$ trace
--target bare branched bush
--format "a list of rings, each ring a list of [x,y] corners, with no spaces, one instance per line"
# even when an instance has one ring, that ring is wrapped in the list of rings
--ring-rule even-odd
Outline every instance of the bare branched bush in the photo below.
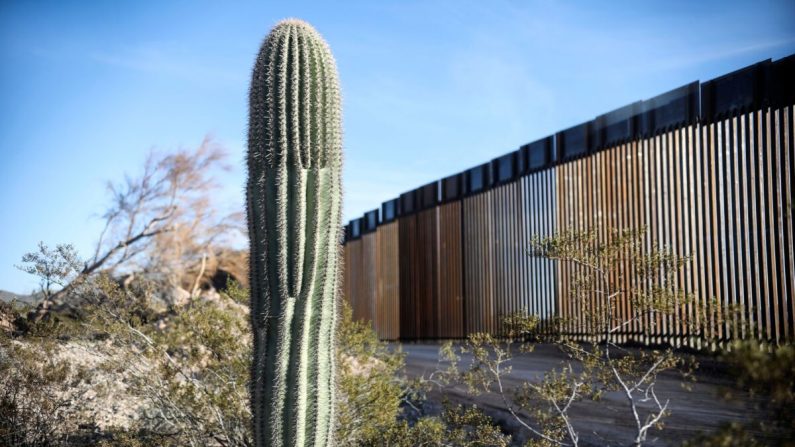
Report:
[[[671,348],[629,349],[622,345],[622,331],[628,327],[639,328],[649,339],[657,330],[657,322],[676,315],[683,309],[688,309],[689,317],[681,323],[688,328],[686,333],[706,346],[714,343],[705,325],[710,321],[707,307],[692,295],[678,288],[676,278],[689,259],[657,246],[644,251],[644,231],[611,231],[607,240],[601,240],[596,231],[567,231],[549,238],[534,240],[529,254],[555,260],[569,267],[569,290],[564,291],[571,308],[578,309],[578,318],[558,321],[559,332],[549,337],[568,355],[569,360],[534,381],[523,381],[518,389],[506,389],[505,378],[511,374],[511,361],[515,356],[531,352],[535,346],[527,340],[537,337],[538,318],[522,312],[505,316],[500,336],[481,333],[471,335],[465,344],[457,350],[448,344],[441,349],[441,357],[452,365],[439,376],[443,384],[463,380],[472,392],[495,393],[501,397],[504,407],[519,424],[535,436],[530,445],[549,446],[580,445],[580,433],[571,412],[573,404],[587,399],[597,403],[605,393],[617,393],[627,405],[635,435],[630,441],[637,446],[646,444],[650,431],[663,429],[664,418],[670,413],[670,401],[658,393],[656,386],[659,373],[670,370],[681,372],[684,384],[693,380],[694,361]],[[463,355],[469,355],[472,361],[460,371],[459,366]]]

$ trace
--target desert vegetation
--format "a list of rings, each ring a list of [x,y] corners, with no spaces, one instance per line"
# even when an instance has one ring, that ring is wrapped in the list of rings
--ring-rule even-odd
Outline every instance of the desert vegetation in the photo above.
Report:
[[[564,298],[578,313],[577,321],[549,321],[557,330],[538,331],[539,317],[525,311],[504,315],[499,332],[470,334],[466,340],[442,344],[438,369],[425,376],[408,378],[401,346],[380,341],[368,321],[356,321],[339,293],[342,191],[341,184],[342,149],[341,102],[335,64],[327,44],[310,25],[291,19],[279,23],[264,40],[251,77],[245,227],[242,213],[219,214],[213,200],[215,173],[225,168],[226,152],[209,137],[199,147],[149,155],[140,172],[108,184],[109,200],[94,250],[81,254],[71,244],[42,244],[22,256],[18,268],[38,279],[37,303],[0,303],[0,445],[13,447],[104,446],[463,446],[590,446],[573,409],[584,404],[599,409],[606,395],[619,395],[633,434],[627,439],[598,438],[609,444],[643,446],[663,439],[672,401],[656,386],[662,374],[675,375],[682,387],[691,384],[700,365],[679,346],[629,346],[621,336],[625,327],[638,327],[649,340],[659,321],[687,309],[685,335],[729,370],[737,384],[724,390],[725,399],[743,391],[764,396],[763,417],[700,435],[686,445],[790,445],[795,428],[795,352],[789,345],[773,346],[753,340],[717,341],[703,325],[727,322],[742,326],[731,308],[718,317],[706,315],[714,307],[677,288],[675,277],[689,260],[664,247],[645,246],[643,229],[567,231],[533,242],[526,255],[551,259],[569,269]],[[563,351],[567,359],[515,388],[507,386],[514,358],[530,354],[541,342]],[[491,418],[494,408],[429,399],[432,393],[463,386],[473,395],[494,394],[519,429]],[[577,325],[576,334],[562,328]],[[239,248],[248,238],[249,250]]]
[[[38,322],[26,323],[19,309],[4,308],[5,316],[12,320],[11,332],[3,335],[0,355],[3,361],[0,371],[0,439],[8,446],[69,446],[76,445],[129,446],[157,445],[172,446],[253,446],[248,380],[253,350],[248,329],[248,291],[233,281],[221,292],[206,292],[180,306],[159,312],[152,308],[146,294],[124,289],[104,274],[90,280],[91,295],[83,296],[80,316],[50,313]],[[415,413],[418,395],[411,382],[400,375],[404,357],[379,341],[367,323],[351,321],[351,310],[344,306],[339,326],[336,363],[339,373],[339,391],[335,406],[340,422],[334,429],[339,445],[377,446],[452,445],[509,445],[509,437],[477,409],[451,406],[436,416]]]
[[[654,346],[638,349],[621,342],[618,334],[622,328],[644,321],[642,338],[651,339],[657,323],[686,307],[689,313],[687,333],[705,348],[719,345],[707,329],[709,308],[675,287],[675,277],[688,261],[687,257],[678,256],[666,248],[652,247],[651,251],[643,248],[644,230],[609,231],[607,238],[600,238],[598,230],[562,232],[551,237],[535,239],[529,249],[529,256],[540,256],[570,265],[572,269],[568,299],[582,314],[576,322],[555,320],[558,329],[550,333],[538,331],[539,317],[522,312],[504,316],[501,334],[474,333],[461,345],[445,344],[440,351],[441,361],[449,366],[434,373],[430,378],[440,387],[464,382],[472,393],[492,393],[498,395],[505,409],[523,429],[533,433],[529,445],[549,446],[582,445],[578,421],[571,411],[574,405],[585,400],[596,407],[607,393],[617,394],[627,407],[624,413],[634,427],[632,439],[612,439],[602,436],[604,442],[630,443],[637,446],[645,445],[653,438],[652,433],[664,430],[666,417],[671,413],[671,400],[657,390],[657,378],[664,373],[677,373],[683,386],[688,386],[695,378],[694,371],[699,367],[695,357],[672,346]],[[789,347],[773,348],[771,357],[768,348],[753,342],[739,342],[726,347],[723,359],[734,365],[744,383],[750,386],[749,375],[766,375],[759,383],[787,385],[772,377],[782,374],[781,367],[789,353]],[[535,380],[524,380],[514,389],[507,389],[504,380],[512,374],[511,363],[514,357],[531,353],[538,342],[552,343],[562,349],[568,359]],[[769,433],[784,429],[786,424],[775,423],[766,427]],[[774,402],[787,399],[780,389],[771,393]],[[727,312],[720,318],[740,321],[733,313]],[[563,328],[575,326],[581,330],[574,332]],[[622,305],[631,312],[619,312]],[[704,436],[702,442],[716,438]],[[781,439],[781,430],[773,436]],[[764,366],[756,361],[773,363]]]
[[[41,279],[40,304],[2,303],[0,323],[0,438],[5,446],[117,445],[253,445],[249,388],[252,348],[245,254],[231,245],[240,229],[234,215],[205,220],[183,207],[202,202],[202,216],[216,216],[212,201],[213,169],[224,165],[223,151],[209,139],[199,147],[149,157],[141,176],[125,179],[129,189],[109,188],[114,220],[100,240],[103,254],[121,245],[101,268],[85,271],[87,263],[71,245],[41,246],[22,257],[19,267]],[[626,443],[664,438],[667,397],[654,390],[655,379],[662,371],[675,371],[687,385],[694,367],[689,354],[671,347],[648,350],[631,349],[611,339],[611,328],[625,323],[610,316],[607,299],[586,307],[588,320],[598,330],[592,338],[576,340],[535,330],[539,318],[525,314],[506,316],[502,334],[475,334],[464,342],[445,345],[439,371],[423,379],[409,379],[403,371],[405,355],[398,346],[380,342],[368,322],[352,321],[349,307],[341,308],[334,361],[338,373],[335,434],[337,445],[453,446],[516,445],[520,437],[507,426],[496,423],[482,407],[439,401],[428,405],[428,391],[463,384],[477,393],[499,393],[504,407],[532,432],[529,445],[583,444],[570,404],[600,406],[605,393],[624,392],[627,418],[638,421],[635,438]],[[716,358],[732,371],[738,383],[723,392],[726,398],[748,390],[765,398],[761,416],[694,439],[689,445],[756,445],[785,444],[793,431],[793,363],[791,346],[776,347],[746,340],[717,351]],[[634,269],[622,274],[643,275],[659,286],[635,291],[612,285],[604,299],[634,293],[644,312],[666,312],[672,300],[689,299],[666,286],[665,276],[687,261],[662,250],[652,254],[634,251],[640,232],[615,233],[616,238],[600,244],[588,231],[537,241],[530,254],[584,264],[580,274],[593,277],[574,282],[571,300],[594,300],[600,297],[601,280],[620,277],[608,272],[622,267],[628,253],[635,257]],[[511,371],[511,361],[541,343],[555,344],[570,356],[570,360],[516,389],[499,386]],[[141,191],[154,174],[168,195],[135,193],[137,206],[129,207],[125,191]],[[151,201],[165,198],[173,209],[163,221],[141,217],[166,208]],[[147,234],[155,228],[161,232],[129,243],[129,234]],[[588,265],[603,266],[596,274]]]
[[[253,353],[245,253],[232,245],[241,230],[235,214],[214,219],[213,172],[224,166],[226,154],[208,138],[199,148],[150,155],[140,176],[130,175],[121,186],[111,185],[106,229],[98,238],[97,248],[87,262],[70,244],[59,244],[52,248],[43,243],[22,258],[18,267],[40,279],[40,303],[33,305],[20,302],[0,303],[0,444],[12,446],[68,446],[77,445],[134,446],[152,445],[231,446],[254,446],[250,390]],[[428,445],[507,445],[510,438],[477,409],[451,406],[441,414],[429,415],[415,411],[420,394],[415,384],[402,376],[403,355],[379,341],[367,322],[352,322],[350,309],[343,306],[339,320],[333,362],[339,374],[335,410],[340,422],[334,426],[339,445]]]

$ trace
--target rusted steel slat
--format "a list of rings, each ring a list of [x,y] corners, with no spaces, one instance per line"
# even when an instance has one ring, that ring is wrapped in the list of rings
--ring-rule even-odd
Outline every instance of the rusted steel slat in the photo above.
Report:
[[[359,321],[365,317],[362,307],[363,274],[361,248],[362,243],[360,239],[348,242],[350,269],[351,274],[349,280],[350,293],[349,297],[352,310],[352,317],[354,321]]]
[[[496,315],[497,323],[507,314],[520,310],[520,304],[518,288],[519,269],[524,255],[520,248],[520,240],[517,233],[518,222],[520,218],[518,207],[518,182],[513,182],[493,189],[494,200],[492,204],[492,217],[494,224],[494,240],[493,244],[494,256],[494,270]]]
[[[779,328],[778,332],[779,342],[789,339],[789,311],[786,290],[786,250],[784,236],[784,208],[782,179],[784,171],[784,162],[781,150],[783,143],[782,139],[783,133],[781,116],[778,110],[772,110],[771,113],[773,142],[771,142],[773,178],[774,210],[775,220],[771,226],[776,247],[775,255],[775,261],[778,271],[773,273],[777,276],[776,286],[778,295],[779,309],[777,313],[779,317]]]
[[[554,189],[553,194],[558,199],[556,203],[556,224],[554,231],[561,231],[566,227],[567,223],[565,212],[565,207],[567,191],[565,183],[565,179],[567,175],[565,165],[555,167]],[[559,274],[558,279],[558,293],[556,297],[557,303],[558,315],[562,322],[559,329],[562,331],[568,330],[568,324],[567,320],[569,316],[565,305],[567,301],[563,291],[567,289],[567,266],[558,263]]]
[[[654,222],[655,216],[654,211],[656,207],[653,202],[655,191],[653,181],[654,177],[653,156],[653,146],[650,138],[643,138],[641,142],[643,150],[643,166],[645,213],[645,220],[647,227],[643,249],[647,252],[652,248],[652,243],[657,240],[653,233],[655,229]],[[640,328],[643,342],[647,343],[651,342],[652,318],[644,307],[642,310],[642,315]],[[647,279],[644,283],[644,289],[648,291],[652,284]]]
[[[669,133],[670,166],[671,172],[670,205],[671,215],[669,220],[670,224],[670,234],[672,249],[679,257],[685,253],[683,247],[684,238],[682,220],[681,202],[682,198],[681,160],[680,151],[681,145],[680,138],[681,128]],[[682,323],[683,324],[682,305],[677,301],[672,317],[672,326],[673,342],[676,346],[680,346],[684,335]],[[679,269],[674,278],[676,290],[684,289],[684,269]]]
[[[718,241],[720,234],[718,229],[717,204],[716,160],[715,153],[714,123],[704,127],[704,147],[706,158],[705,162],[707,187],[706,194],[706,202],[708,213],[707,227],[706,231],[709,254],[707,272],[709,282],[708,295],[710,299],[716,300],[716,304],[720,302],[719,276],[717,272],[720,262]],[[710,337],[721,337],[722,333],[717,323],[716,317],[719,310],[716,306],[711,304],[708,309]]]
[[[793,107],[786,107],[777,111],[782,121],[780,131],[782,143],[781,150],[783,161],[782,189],[783,223],[782,233],[784,238],[785,254],[784,270],[788,276],[785,281],[786,289],[786,295],[789,302],[787,308],[789,313],[787,338],[791,341],[795,338],[795,245],[793,241],[795,234],[793,233],[794,221],[793,217],[795,202],[795,159],[795,143],[793,139],[795,135],[794,127],[795,117]]]
[[[694,136],[694,161],[695,183],[694,208],[696,224],[695,227],[695,241],[696,245],[694,262],[696,266],[697,274],[696,290],[698,303],[698,307],[704,307],[708,298],[707,288],[706,265],[706,259],[708,255],[705,242],[706,224],[705,186],[704,173],[704,154],[701,127],[695,129]],[[698,323],[701,328],[705,323],[701,315],[697,315]],[[704,333],[698,334],[703,337]]]
[[[770,109],[763,109],[765,119],[766,139],[764,147],[765,171],[766,183],[765,181],[766,227],[765,235],[767,251],[766,255],[769,286],[767,298],[772,305],[771,325],[772,323],[771,339],[777,342],[781,341],[781,325],[780,314],[781,314],[778,277],[777,240],[776,216],[775,193],[774,185],[776,173],[774,164],[776,161],[774,143],[774,126],[773,117]]]
[[[557,209],[559,196],[557,195],[556,184],[559,173],[558,169],[551,169],[543,172],[538,185],[544,191],[543,196],[547,205],[544,207],[542,216],[543,224],[541,230],[546,237],[552,237],[559,228],[558,221],[558,214],[554,211]],[[561,315],[559,304],[561,298],[562,290],[560,279],[560,267],[558,263],[549,260],[545,260],[545,271],[553,280],[551,285],[548,289],[548,318],[555,319]],[[560,327],[556,325],[551,328],[556,330]]]
[[[693,200],[695,175],[693,167],[693,126],[688,126],[681,132],[680,147],[680,155],[682,159],[681,175],[682,179],[682,198],[681,202],[683,231],[684,238],[682,255],[690,257],[690,261],[685,268],[685,281],[683,290],[684,294],[695,294],[696,290],[695,282],[696,272],[694,261],[694,218],[692,214],[694,210],[694,204]],[[683,310],[683,329],[685,337],[683,341],[688,347],[696,348],[691,329],[693,318],[693,306],[689,301]]]
[[[661,207],[660,211],[659,228],[659,241],[662,249],[671,250],[673,247],[671,241],[671,224],[670,219],[672,214],[670,204],[670,200],[672,185],[671,177],[672,173],[670,157],[671,153],[669,145],[670,133],[665,133],[657,137],[659,156],[658,160],[659,186],[659,203]],[[669,315],[660,315],[661,325],[658,332],[658,343],[663,343],[668,336],[673,333],[671,325],[671,319]]]
[[[378,282],[376,308],[378,317],[379,337],[385,340],[394,340],[399,338],[399,302],[400,298],[399,289],[399,245],[398,241],[399,233],[398,222],[393,222],[379,226],[377,232],[378,241],[377,256],[377,268]]]
[[[502,332],[501,317],[506,312],[507,302],[507,288],[509,280],[509,276],[506,270],[507,266],[506,252],[507,238],[507,222],[508,218],[505,205],[505,186],[500,187],[489,191],[493,198],[489,212],[493,223],[493,236],[491,241],[494,259],[494,268],[493,272],[494,282],[494,289],[495,319],[496,329],[498,333]]]
[[[493,262],[491,246],[491,237],[493,230],[490,217],[491,199],[490,192],[463,199],[464,225],[464,260],[466,274],[464,280],[465,288],[468,334],[486,331],[493,331],[493,284],[491,275]]]
[[[753,335],[747,326],[754,321],[753,312],[755,306],[753,300],[755,293],[752,280],[755,267],[752,261],[753,248],[751,224],[749,218],[751,204],[749,200],[751,178],[749,174],[749,159],[752,155],[749,151],[748,139],[749,135],[749,116],[744,114],[739,117],[737,130],[739,159],[738,163],[739,181],[739,186],[737,194],[737,200],[740,204],[741,212],[740,230],[737,235],[742,245],[742,289],[742,296],[741,303],[743,310],[740,322],[743,328],[743,339]]]
[[[351,277],[352,273],[351,256],[351,243],[346,243],[343,248],[343,281],[342,290],[343,298],[349,306],[352,306],[351,295]]]
[[[632,215],[633,211],[632,202],[632,184],[633,180],[631,166],[631,157],[629,153],[629,148],[627,144],[621,144],[616,148],[617,154],[617,158],[620,168],[621,181],[620,226],[619,228],[623,230],[632,228]],[[610,323],[616,325],[631,319],[628,291],[632,288],[632,277],[627,272],[630,264],[628,258],[629,252],[626,248],[622,253],[623,258],[619,268],[619,285],[624,291],[619,297],[617,317]],[[623,327],[620,331],[619,340],[623,342],[627,341],[627,333],[632,327]]]
[[[438,259],[439,267],[439,288],[438,292],[439,302],[440,330],[439,337],[446,338],[459,338],[464,336],[463,317],[463,309],[464,299],[463,295],[462,256],[461,210],[462,206],[460,201],[450,203],[440,206],[439,217],[439,254]]]
[[[416,257],[414,252],[416,235],[416,215],[410,215],[398,218],[399,236],[399,288],[400,298],[399,302],[400,312],[400,335],[401,339],[416,339],[417,335],[414,322],[415,315],[413,299],[416,294],[415,285],[415,271]]]
[[[772,279],[771,270],[773,266],[771,262],[772,248],[769,231],[771,196],[770,186],[771,178],[769,170],[770,149],[769,112],[763,109],[760,113],[761,124],[758,157],[758,170],[760,182],[758,186],[759,201],[759,234],[761,250],[760,254],[761,258],[762,299],[765,304],[764,316],[766,329],[766,339],[775,340],[777,331],[774,307],[776,303],[774,298],[775,292],[775,285]]]
[[[361,254],[362,258],[361,265],[362,270],[361,295],[360,301],[362,320],[369,321],[376,331],[379,331],[375,315],[376,309],[377,284],[376,280],[377,276],[377,234],[374,232],[362,236],[361,241]]]
[[[418,337],[427,339],[438,338],[438,302],[437,298],[438,252],[437,228],[438,224],[438,206],[433,208],[422,211],[417,214],[417,237],[415,241],[417,254],[416,279],[417,295],[415,301],[416,320],[418,327]]]
[[[730,124],[731,130],[730,135],[732,172],[731,193],[732,211],[731,218],[733,222],[733,228],[731,232],[733,244],[732,264],[733,262],[732,274],[734,281],[734,305],[745,307],[745,283],[743,279],[743,267],[744,241],[742,227],[742,208],[744,204],[740,199],[742,188],[741,181],[742,181],[740,145],[739,131],[739,122],[737,117],[732,117]],[[732,326],[732,338],[743,338],[741,321],[733,319]]]
[[[644,197],[643,174],[643,148],[640,141],[634,141],[630,143],[632,160],[633,184],[633,227],[637,230],[642,229],[646,224],[646,210]],[[642,342],[643,338],[639,335],[642,331],[643,320],[638,318],[642,310],[630,302],[630,315],[636,320],[629,326],[632,333],[629,339],[638,342]],[[637,290],[643,290],[645,284],[638,278],[633,275],[633,287]],[[636,265],[630,265],[630,268],[634,269]]]
[[[749,238],[752,243],[753,287],[755,308],[753,323],[756,329],[756,336],[763,339],[766,335],[763,300],[762,289],[762,279],[760,273],[761,257],[759,217],[759,196],[758,192],[760,181],[757,168],[758,163],[759,143],[758,137],[759,133],[759,112],[754,112],[750,115],[749,132],[749,164],[748,169],[750,180],[750,194],[749,201],[751,205]]]

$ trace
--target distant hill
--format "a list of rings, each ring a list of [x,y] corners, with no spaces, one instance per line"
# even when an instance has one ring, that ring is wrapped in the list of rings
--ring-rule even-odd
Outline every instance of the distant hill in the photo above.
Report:
[[[29,304],[37,304],[41,299],[41,294],[23,295],[17,294],[3,290],[0,290],[0,301],[8,302],[9,303],[14,301],[21,302]]]

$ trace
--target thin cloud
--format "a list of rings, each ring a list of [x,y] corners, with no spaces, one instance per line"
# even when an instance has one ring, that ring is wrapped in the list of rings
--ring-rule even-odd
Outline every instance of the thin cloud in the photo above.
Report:
[[[795,37],[761,41],[741,46],[737,46],[731,45],[716,49],[703,50],[695,53],[688,54],[683,57],[671,58],[663,59],[646,67],[646,71],[669,70],[676,70],[701,64],[708,62],[713,62],[753,53],[768,52],[773,49],[795,45]]]
[[[182,59],[178,51],[169,51],[159,47],[151,46],[141,46],[121,50],[116,52],[98,51],[89,53],[89,59],[97,63],[119,68],[182,79],[203,84],[211,84],[221,82],[236,84],[247,82],[247,78],[241,74],[246,70],[228,70],[220,69],[216,66],[210,66],[206,64]]]

